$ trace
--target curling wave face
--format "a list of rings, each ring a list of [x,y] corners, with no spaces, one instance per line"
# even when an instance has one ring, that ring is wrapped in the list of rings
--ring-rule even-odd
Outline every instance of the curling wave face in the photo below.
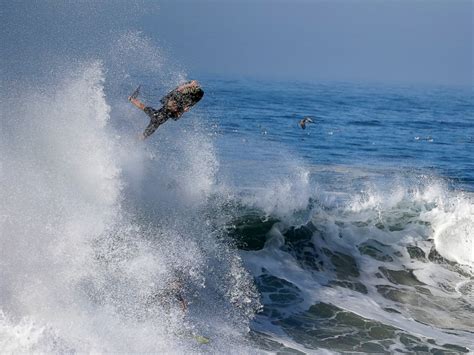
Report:
[[[255,329],[265,334],[261,338],[274,341],[273,350],[289,347],[304,351],[301,345],[309,349],[326,349],[334,351],[387,352],[412,351],[467,352],[473,347],[472,339],[473,261],[474,200],[472,194],[450,191],[442,181],[424,176],[411,176],[379,179],[384,172],[344,169],[343,173],[330,167],[314,169],[309,180],[320,182],[303,209],[290,205],[288,211],[269,214],[265,212],[273,209],[272,204],[256,207],[252,204],[240,211],[240,216],[228,228],[230,234],[245,251],[246,266],[255,274],[265,311],[257,317]],[[306,188],[296,189],[302,183],[294,178],[285,181],[303,196],[307,194]],[[363,182],[358,191],[349,192],[350,188],[346,183],[362,178]],[[321,184],[330,169],[332,179]],[[262,191],[254,196],[268,194]]]

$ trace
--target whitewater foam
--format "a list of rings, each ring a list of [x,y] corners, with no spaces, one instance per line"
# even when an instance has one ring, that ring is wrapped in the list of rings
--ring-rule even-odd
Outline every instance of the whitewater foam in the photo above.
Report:
[[[155,352],[168,350],[185,352],[198,346],[192,334],[220,335],[212,343],[213,349],[223,349],[231,343],[240,348],[258,302],[251,278],[243,268],[241,259],[224,243],[217,242],[211,214],[202,219],[208,201],[215,189],[217,164],[212,145],[196,120],[186,132],[177,133],[176,126],[160,130],[160,139],[145,145],[119,133],[110,121],[114,112],[106,99],[106,78],[101,61],[83,62],[71,71],[65,71],[59,84],[53,81],[39,88],[31,87],[19,97],[8,97],[2,112],[6,118],[2,130],[1,185],[1,240],[2,252],[0,286],[1,321],[0,348],[15,351]],[[185,314],[169,292],[170,285],[177,282],[185,285],[183,291],[188,302],[195,305]],[[25,103],[20,106],[11,104],[18,101]]]
[[[472,228],[467,227],[473,220],[471,216],[472,200],[465,194],[450,190],[442,181],[433,177],[417,177],[409,174],[396,176],[387,182],[376,174],[366,181],[366,188],[342,198],[337,192],[335,198],[328,198],[330,187],[320,186],[315,192],[324,191],[321,198],[317,195],[310,196],[313,202],[306,205],[311,209],[311,219],[300,226],[294,219],[275,214],[280,220],[266,233],[266,242],[263,250],[246,252],[245,261],[256,277],[275,277],[290,285],[272,295],[272,303],[265,294],[277,286],[270,282],[262,288],[264,303],[272,317],[259,316],[259,330],[264,331],[272,328],[267,322],[289,322],[300,313],[309,328],[316,327],[325,332],[323,323],[312,323],[314,314],[305,315],[310,307],[322,303],[332,305],[356,315],[375,322],[372,327],[392,326],[399,330],[400,339],[404,337],[403,332],[419,337],[420,344],[430,347],[428,339],[436,339],[436,345],[457,344],[471,348],[470,334],[473,330],[468,305],[473,296],[470,292],[472,270],[467,262],[463,267],[461,260],[471,261]],[[304,339],[304,329],[295,336],[312,346],[322,346],[326,340],[311,340],[311,331]],[[288,300],[294,291],[303,300],[290,302],[287,307],[279,306],[276,300]],[[392,350],[405,348],[406,342],[392,337]],[[348,343],[370,341],[366,336],[359,338],[355,335]],[[440,236],[447,237],[445,230],[450,228],[454,231],[442,245]],[[341,318],[340,326],[345,329]]]

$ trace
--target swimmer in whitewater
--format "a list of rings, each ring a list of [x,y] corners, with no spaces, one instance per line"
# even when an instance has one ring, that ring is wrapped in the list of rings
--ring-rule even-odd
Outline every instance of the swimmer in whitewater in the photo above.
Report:
[[[185,290],[184,273],[183,273],[175,269],[168,282],[166,288],[154,290],[149,296],[146,303],[148,307],[152,306],[154,304],[158,304],[165,308],[169,310],[175,305],[179,305],[183,313],[187,311],[187,302],[184,295]]]
[[[204,93],[198,82],[194,79],[179,86],[170,92],[160,100],[162,107],[158,110],[149,106],[147,106],[137,98],[139,93],[140,85],[128,99],[133,105],[142,110],[149,116],[151,121],[143,133],[140,137],[142,140],[148,137],[155,132],[156,129],[170,118],[177,120],[203,97]]]

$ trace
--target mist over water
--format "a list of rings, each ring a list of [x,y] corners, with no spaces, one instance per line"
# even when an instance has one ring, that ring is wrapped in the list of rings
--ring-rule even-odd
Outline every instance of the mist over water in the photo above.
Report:
[[[473,350],[474,191],[470,155],[463,153],[472,149],[472,93],[447,89],[380,88],[334,84],[279,83],[200,78],[206,93],[202,102],[178,122],[167,122],[145,143],[136,139],[149,120],[125,100],[128,94],[141,83],[144,101],[156,106],[161,95],[188,78],[185,70],[142,32],[127,29],[108,33],[106,42],[84,44],[82,53],[62,57],[63,49],[42,58],[51,58],[51,72],[44,73],[45,63],[4,79],[8,85],[2,86],[0,160],[0,350],[8,352],[174,352],[178,353],[351,352],[467,352]],[[297,126],[299,116],[313,113],[317,123],[304,131]],[[189,305],[183,313],[177,294],[181,294]],[[203,345],[200,337],[210,339]]]

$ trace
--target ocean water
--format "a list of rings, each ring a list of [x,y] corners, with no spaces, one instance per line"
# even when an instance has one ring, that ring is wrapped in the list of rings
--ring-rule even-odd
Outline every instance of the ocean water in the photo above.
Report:
[[[145,36],[135,31],[119,34],[98,55],[66,62],[47,75],[19,77],[2,87],[0,158],[0,349],[5,352],[98,353],[119,352],[247,354],[354,353],[414,353],[454,354],[474,352],[474,104],[472,88],[262,81],[247,79],[188,75]],[[177,122],[169,121],[144,143],[136,139],[147,123],[147,117],[128,103],[126,97],[138,84],[142,84],[142,99],[156,106],[162,94],[186,79],[199,79],[206,93],[202,101]],[[315,122],[302,131],[297,121],[308,114]],[[187,311],[181,310],[178,294],[187,301]]]

